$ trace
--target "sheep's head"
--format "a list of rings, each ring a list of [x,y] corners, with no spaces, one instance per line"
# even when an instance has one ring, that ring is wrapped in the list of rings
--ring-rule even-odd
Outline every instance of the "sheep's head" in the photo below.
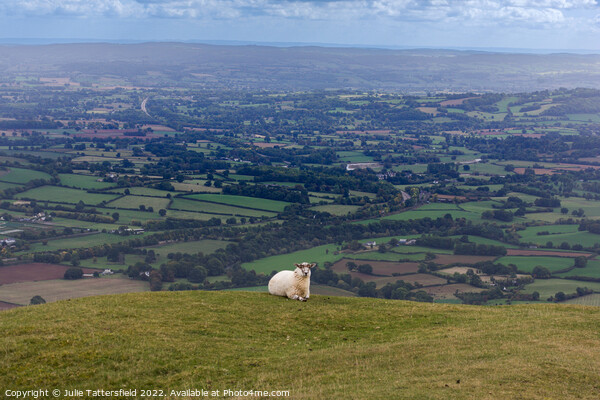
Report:
[[[299,264],[295,264],[298,273],[302,276],[310,276],[310,269],[317,265],[315,264],[317,263],[312,263],[304,262]]]

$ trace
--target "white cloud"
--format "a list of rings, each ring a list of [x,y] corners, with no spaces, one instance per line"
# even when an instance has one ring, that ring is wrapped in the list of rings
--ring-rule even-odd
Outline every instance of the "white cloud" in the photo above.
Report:
[[[564,24],[572,20],[566,14],[573,10],[591,9],[598,6],[598,0],[330,0],[326,1],[310,0],[3,0],[0,4],[0,14],[6,15],[45,16],[60,15],[84,17],[107,16],[125,18],[175,18],[198,19],[225,19],[267,17],[291,19],[348,20],[370,18],[385,18],[401,21],[437,21],[467,23],[473,25],[500,24],[551,25]]]

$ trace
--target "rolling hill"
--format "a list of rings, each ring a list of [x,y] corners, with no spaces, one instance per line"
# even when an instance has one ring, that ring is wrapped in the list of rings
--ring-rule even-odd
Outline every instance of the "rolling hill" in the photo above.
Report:
[[[354,398],[426,398],[431,399],[466,398],[521,398],[534,399],[597,398],[600,394],[599,377],[600,315],[596,307],[554,305],[526,305],[506,307],[479,307],[317,296],[305,304],[258,293],[196,292],[131,293],[87,298],[5,311],[0,317],[0,388],[20,390],[41,388],[121,390],[161,389],[166,398],[192,398],[171,393],[188,389],[207,390],[288,390],[293,399]]]
[[[232,88],[238,89],[297,90],[348,88],[367,90],[399,91],[408,93],[430,91],[527,91],[547,89],[583,87],[600,88],[600,55],[570,54],[519,54],[470,51],[420,49],[398,50],[363,48],[341,48],[309,46],[301,47],[281,47],[246,45],[216,45],[181,43],[149,43],[127,44],[93,43],[0,46],[0,69],[6,82],[16,79],[24,83],[54,77],[70,78],[70,83],[90,86],[96,84],[147,87]]]

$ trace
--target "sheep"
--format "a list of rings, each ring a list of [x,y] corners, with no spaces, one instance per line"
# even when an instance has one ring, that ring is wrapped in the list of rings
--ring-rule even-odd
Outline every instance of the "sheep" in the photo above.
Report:
[[[294,271],[286,270],[279,272],[271,278],[268,285],[269,293],[273,295],[286,297],[295,300],[304,301],[308,300],[310,294],[309,290],[311,270],[317,263],[312,263],[304,262],[300,264],[295,264],[296,268]]]

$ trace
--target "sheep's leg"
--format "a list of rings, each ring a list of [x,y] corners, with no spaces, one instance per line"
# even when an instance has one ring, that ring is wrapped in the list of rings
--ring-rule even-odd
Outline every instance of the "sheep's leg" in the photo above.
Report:
[[[301,301],[307,301],[307,298],[302,297],[298,297],[298,300]]]
[[[300,299],[298,295],[294,295],[290,298],[294,300],[299,300]]]

